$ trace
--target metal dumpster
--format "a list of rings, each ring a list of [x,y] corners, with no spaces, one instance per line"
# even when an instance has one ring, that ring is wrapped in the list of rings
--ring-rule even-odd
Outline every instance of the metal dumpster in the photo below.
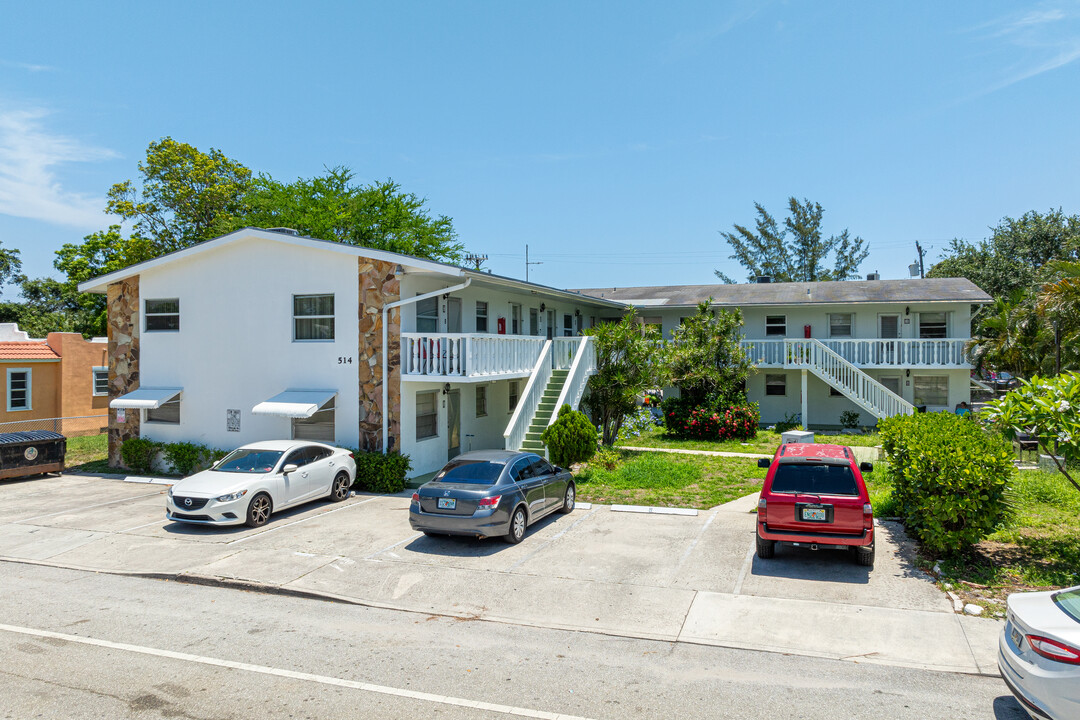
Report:
[[[26,431],[24,432],[0,433],[0,479],[26,476],[63,471],[66,448],[66,438],[61,434],[49,431]]]

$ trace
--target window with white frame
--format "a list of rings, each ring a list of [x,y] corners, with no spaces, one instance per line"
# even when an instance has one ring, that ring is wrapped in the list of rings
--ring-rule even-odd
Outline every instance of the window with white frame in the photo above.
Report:
[[[518,335],[521,334],[522,328],[522,306],[519,304],[515,304],[511,303],[511,323],[510,334]]]
[[[919,312],[919,337],[924,339],[941,338],[947,338],[947,312]]]
[[[99,366],[92,368],[92,374],[93,396],[99,396],[108,395],[108,368]]]
[[[913,381],[914,405],[918,406],[939,407],[948,407],[948,376],[914,376]]]
[[[145,410],[145,416],[144,420],[151,423],[176,424],[180,424],[180,394],[178,393],[165,402],[159,407]]]
[[[532,336],[538,336],[540,333],[540,312],[538,308],[529,308],[529,334]]]
[[[336,405],[335,398],[331,398],[324,404],[311,416],[307,418],[292,418],[292,440],[307,440],[333,443],[336,439],[335,421],[336,413]]]
[[[766,316],[765,325],[765,332],[766,336],[776,336],[785,337],[787,333],[786,328],[786,315],[776,315],[772,316]]]
[[[180,331],[179,298],[170,299],[146,299],[144,303],[145,328],[147,332],[164,331]]]
[[[28,368],[9,368],[7,372],[7,411],[13,411],[32,410],[32,370]]]
[[[509,391],[508,412],[512,412],[515,410],[519,400],[520,388],[519,380],[509,380]]]
[[[765,379],[765,394],[768,396],[786,396],[786,374],[766,374]]]
[[[482,385],[477,385],[476,390],[475,413],[478,418],[487,416],[487,407],[486,386]]]
[[[848,338],[852,337],[853,323],[853,314],[849,313],[834,313],[829,315],[829,338]]]
[[[420,440],[438,436],[437,391],[417,392],[416,399],[416,439]]]
[[[334,340],[335,336],[334,299],[334,294],[322,294],[318,295],[293,295],[294,341],[321,341]]]
[[[488,332],[488,303],[485,301],[476,301],[476,332],[480,333],[484,333]]]
[[[438,321],[439,317],[437,296],[415,302],[416,312],[416,331],[419,333],[434,333],[438,332]]]

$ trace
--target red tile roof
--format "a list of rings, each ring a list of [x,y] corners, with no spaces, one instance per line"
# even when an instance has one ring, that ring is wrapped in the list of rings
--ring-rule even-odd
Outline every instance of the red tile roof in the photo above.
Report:
[[[0,342],[0,360],[39,360],[60,359],[59,355],[43,342],[29,342],[12,341],[8,342]]]

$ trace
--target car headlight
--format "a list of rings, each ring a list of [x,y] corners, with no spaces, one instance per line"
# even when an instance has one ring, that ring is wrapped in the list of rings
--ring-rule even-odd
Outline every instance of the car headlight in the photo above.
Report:
[[[174,487],[170,485],[167,492],[168,496],[168,497],[172,498],[174,495],[173,488]]]
[[[247,489],[237,492],[220,496],[214,499],[218,502],[229,502],[237,500],[246,495]]]

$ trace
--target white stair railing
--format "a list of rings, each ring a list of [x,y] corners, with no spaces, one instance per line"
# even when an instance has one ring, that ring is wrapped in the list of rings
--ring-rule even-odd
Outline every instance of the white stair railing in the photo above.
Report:
[[[595,347],[592,336],[583,336],[577,340],[572,362],[567,376],[564,382],[548,424],[552,425],[557,419],[559,409],[565,404],[569,404],[573,410],[577,410],[589,377],[596,373],[596,356]]]
[[[842,393],[851,400],[879,418],[914,413],[914,406],[868,375],[817,339],[786,339],[784,343],[784,367],[808,370]]]
[[[545,340],[540,356],[533,368],[528,382],[518,401],[513,414],[503,434],[504,440],[504,449],[516,451],[522,447],[529,426],[534,418],[545,390],[552,374],[552,340]]]

